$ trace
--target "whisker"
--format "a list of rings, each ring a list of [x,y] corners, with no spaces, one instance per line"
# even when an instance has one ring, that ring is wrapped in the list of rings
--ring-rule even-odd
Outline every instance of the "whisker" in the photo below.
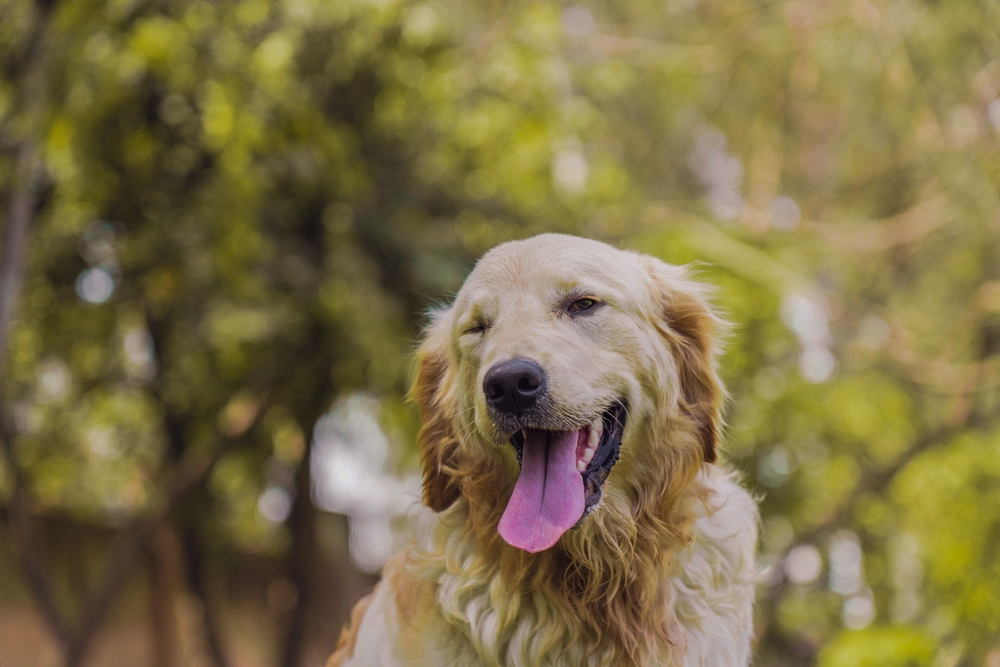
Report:
[[[452,419],[462,416],[462,415],[475,409],[475,406],[473,405],[452,415]]]
[[[611,414],[612,418],[618,426],[624,430],[624,424],[618,417],[618,413],[615,409]],[[622,403],[617,404],[622,408],[625,414],[625,420],[628,421],[630,417],[627,406]]]
[[[474,421],[470,421],[469,423],[462,427],[458,435],[460,439],[465,437],[470,432],[474,431],[476,425]]]
[[[621,404],[625,417],[626,421],[629,421],[631,418],[627,404]],[[624,429],[624,424],[620,422],[620,426]],[[615,416],[617,422],[617,415],[616,417]]]

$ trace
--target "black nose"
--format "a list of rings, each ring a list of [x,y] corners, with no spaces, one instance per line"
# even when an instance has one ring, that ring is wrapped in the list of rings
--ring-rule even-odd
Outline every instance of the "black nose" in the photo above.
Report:
[[[497,412],[518,416],[535,405],[537,401],[546,391],[545,372],[536,362],[522,358],[517,358],[498,363],[489,369],[484,378],[483,387],[488,405]]]

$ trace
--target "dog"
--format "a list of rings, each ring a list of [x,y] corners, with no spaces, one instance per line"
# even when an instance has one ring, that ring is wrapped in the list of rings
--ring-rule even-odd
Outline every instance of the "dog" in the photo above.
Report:
[[[611,666],[744,667],[750,663],[758,514],[756,502],[718,461],[724,389],[717,372],[718,343],[727,326],[709,305],[710,288],[691,279],[689,270],[591,240],[555,234],[500,244],[481,258],[450,306],[435,312],[420,347],[413,393],[423,419],[418,441],[423,469],[423,511],[409,547],[389,561],[374,592],[358,603],[327,667],[596,667]]]

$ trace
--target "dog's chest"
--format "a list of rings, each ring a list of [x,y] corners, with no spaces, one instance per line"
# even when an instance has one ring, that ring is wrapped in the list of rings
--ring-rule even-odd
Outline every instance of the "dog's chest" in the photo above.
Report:
[[[437,597],[439,617],[433,625],[433,654],[450,657],[444,664],[460,664],[472,667],[602,667],[609,665],[623,666],[631,663],[622,661],[621,650],[610,637],[587,628],[578,615],[584,610],[567,609],[537,593],[529,593],[505,584],[499,574],[464,570],[450,572],[442,571],[438,579]],[[675,647],[665,646],[658,656],[643,661],[644,667],[672,667],[678,663],[671,656]]]
[[[757,576],[754,557],[757,517],[754,500],[734,482],[731,475],[708,468],[702,477],[714,494],[711,503],[697,507],[693,542],[676,554],[670,567],[648,569],[645,576],[630,579],[653,586],[624,593],[619,586],[617,599],[627,602],[625,612],[605,615],[605,624],[591,607],[570,604],[546,593],[540,568],[520,568],[519,573],[535,574],[531,588],[508,581],[500,574],[496,559],[485,558],[477,549],[469,531],[460,530],[462,503],[454,505],[456,516],[438,515],[429,525],[413,555],[408,573],[422,581],[424,612],[407,642],[419,636],[422,658],[402,663],[408,667],[459,665],[499,667],[628,667],[635,664],[645,667],[715,667],[719,665],[749,665],[753,627],[753,594]],[[397,647],[400,656],[408,653],[405,641]],[[549,591],[564,590],[554,584]]]

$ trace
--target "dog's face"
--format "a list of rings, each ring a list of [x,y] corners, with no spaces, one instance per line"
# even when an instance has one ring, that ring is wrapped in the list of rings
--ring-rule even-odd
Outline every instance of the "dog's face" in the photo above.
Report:
[[[433,509],[442,510],[464,492],[470,502],[504,508],[496,528],[507,543],[531,553],[547,549],[591,514],[612,501],[618,513],[629,516],[665,493],[678,458],[713,461],[715,454],[722,389],[714,370],[714,334],[719,322],[706,306],[703,287],[686,279],[684,270],[594,241],[559,235],[546,235],[498,246],[481,259],[448,309],[438,313],[420,352],[421,367],[415,390],[426,422],[420,438],[425,468],[425,499]],[[474,484],[465,480],[493,480],[491,484]]]

